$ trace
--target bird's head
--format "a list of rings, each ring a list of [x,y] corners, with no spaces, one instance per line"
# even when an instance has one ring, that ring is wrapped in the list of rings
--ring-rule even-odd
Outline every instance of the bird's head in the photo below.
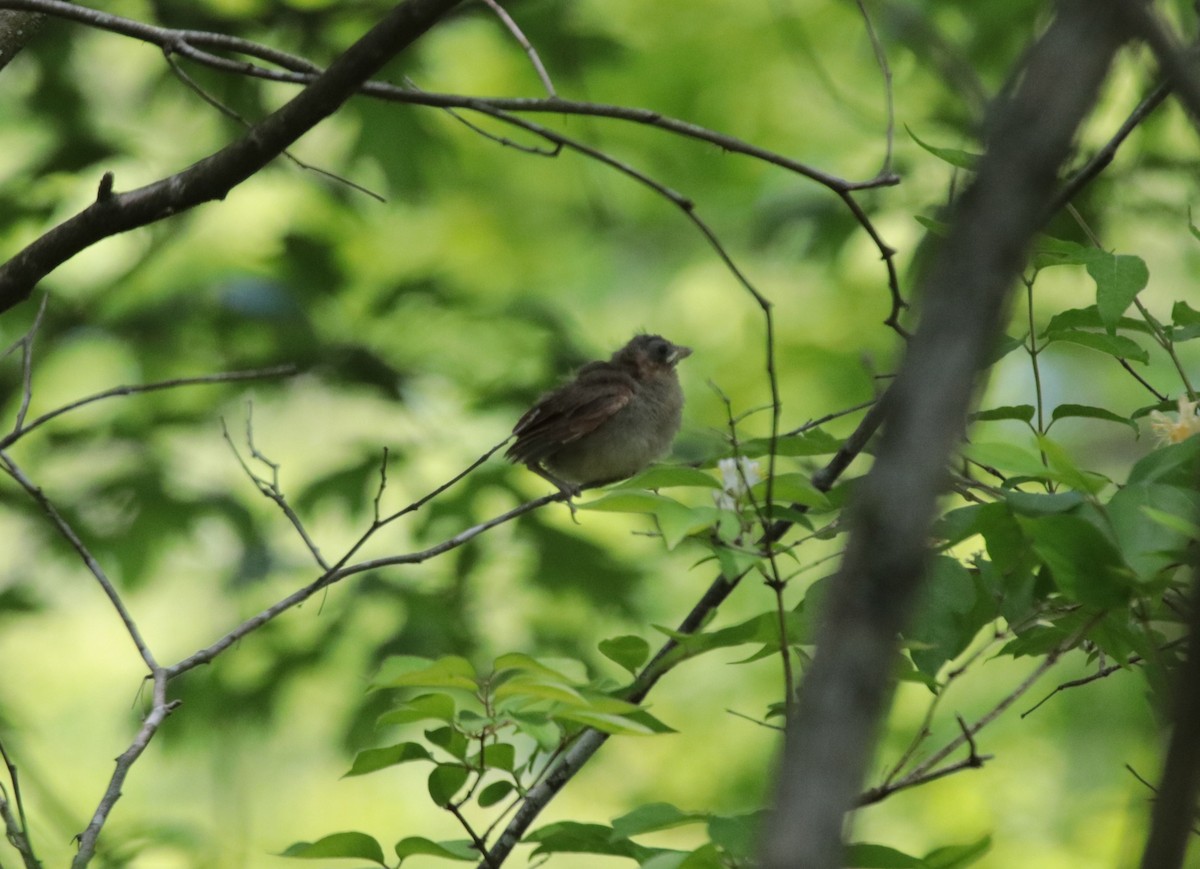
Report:
[[[612,356],[611,362],[629,370],[640,379],[671,371],[677,363],[692,353],[691,348],[673,343],[659,335],[638,334]]]

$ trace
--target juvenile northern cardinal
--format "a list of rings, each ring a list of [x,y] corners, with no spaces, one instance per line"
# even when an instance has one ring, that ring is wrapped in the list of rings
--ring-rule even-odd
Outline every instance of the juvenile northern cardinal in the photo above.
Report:
[[[517,438],[504,455],[511,461],[524,464],[571,497],[584,485],[609,483],[637,473],[668,451],[680,427],[684,396],[674,366],[693,351],[656,335],[638,334],[607,361],[590,362],[581,368],[573,381],[543,396],[517,423],[513,430]]]

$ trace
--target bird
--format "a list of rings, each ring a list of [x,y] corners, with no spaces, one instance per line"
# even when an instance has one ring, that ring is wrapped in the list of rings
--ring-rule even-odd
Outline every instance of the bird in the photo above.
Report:
[[[637,334],[608,360],[590,362],[582,367],[571,382],[542,396],[518,421],[513,429],[515,440],[504,455],[511,463],[522,464],[556,486],[569,501],[585,486],[602,485],[632,476],[668,452],[681,425],[684,396],[676,371],[677,364],[693,352],[689,347],[678,345],[657,334]]]

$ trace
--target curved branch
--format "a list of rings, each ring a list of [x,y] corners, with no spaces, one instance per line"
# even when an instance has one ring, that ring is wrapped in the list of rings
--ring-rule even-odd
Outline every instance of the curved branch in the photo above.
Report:
[[[885,322],[902,333],[897,319],[905,304],[900,295],[898,278],[892,259],[895,251],[885,243],[851,193],[858,190],[897,185],[901,179],[885,167],[874,179],[849,181],[743,140],[647,109],[568,100],[553,96],[546,98],[496,98],[434,93],[373,81],[362,81],[358,90],[364,95],[397,103],[475,111],[526,129],[553,140],[556,133],[517,118],[511,113],[544,113],[601,117],[645,125],[716,146],[724,151],[742,154],[805,177],[838,194],[879,250],[886,265],[893,302],[891,313]],[[177,30],[150,25],[57,0],[0,0],[0,9],[36,10],[154,44],[169,54],[177,54],[213,68],[273,81],[309,86],[304,93],[330,74],[304,58],[239,38],[201,31]],[[8,265],[0,268],[0,313],[23,299],[36,281],[77,251],[73,250],[38,272],[15,276],[29,284],[17,300],[9,302]],[[231,51],[281,67],[273,70],[209,53],[201,48]],[[178,208],[99,235],[87,242],[159,219],[182,208]],[[246,178],[289,145],[293,138],[279,146],[268,158],[245,174]],[[184,177],[190,170],[141,190],[155,189]],[[74,222],[70,220],[30,246],[38,245]],[[596,159],[598,152],[576,144],[571,147]],[[198,201],[221,197],[244,176],[218,193]],[[244,141],[273,119],[273,114],[251,131]],[[191,168],[206,165],[225,150]],[[347,97],[344,93],[333,108]]]
[[[175,175],[132,191],[99,196],[96,202],[30,244],[0,268],[0,314],[26,299],[37,282],[58,266],[100,239],[148,224],[209,201],[223,199],[233,188],[256,173],[298,138],[338,108],[395,55],[423,33],[461,0],[404,0],[290,101],[261,121],[233,143]]]

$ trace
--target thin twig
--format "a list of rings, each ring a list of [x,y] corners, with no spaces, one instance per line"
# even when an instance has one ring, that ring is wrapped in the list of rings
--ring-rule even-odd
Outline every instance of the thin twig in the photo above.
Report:
[[[255,485],[259,492],[273,502],[281,510],[297,532],[308,551],[318,565],[324,570],[329,570],[329,565],[322,555],[319,548],[308,532],[303,522],[287,500],[279,484],[279,466],[270,460],[257,449],[253,439],[252,416],[248,409],[246,421],[246,442],[252,458],[267,465],[272,470],[272,477],[269,481],[255,473],[241,455],[230,434],[224,418],[220,420],[223,437],[243,470]]]
[[[173,74],[188,88],[204,101],[224,115],[248,129],[254,125],[239,113],[219,100],[205,89],[176,62],[170,47],[164,47],[164,56]],[[299,158],[287,148],[280,153],[300,169],[316,173],[366,195],[381,203],[388,202],[385,197],[347,178],[304,161]]]
[[[550,503],[567,499],[566,493],[556,492],[521,504],[504,513],[469,528],[435,545],[419,551],[400,555],[394,555],[341,566],[341,562],[313,581],[243,622],[213,643],[164,669],[170,678],[209,662],[240,639],[281,614],[303,602],[319,591],[352,575],[391,566],[418,564],[459,547],[489,530]]]
[[[493,11],[513,36],[528,56],[549,97],[558,96],[553,83],[542,62],[538,53],[529,41],[511,16],[494,0],[482,0]]]
[[[856,0],[856,4],[863,19],[864,25],[884,81],[886,113],[886,148],[884,161],[879,171],[880,176],[892,175],[892,166],[895,126],[892,75],[884,49],[863,0]]]
[[[292,376],[299,370],[289,364],[269,368],[227,372],[202,376],[179,378],[138,385],[123,385],[90,395],[47,412],[29,424],[0,439],[0,450],[6,449],[22,437],[49,421],[78,408],[106,399],[140,394],[185,386],[202,385]]]
[[[117,759],[116,766],[103,796],[88,825],[78,839],[78,849],[72,864],[72,869],[84,869],[92,859],[99,835],[114,805],[120,797],[124,783],[130,770],[169,715],[180,705],[181,701],[177,700],[168,702],[166,698],[166,685],[169,678],[164,670],[155,668],[153,677],[154,683],[152,707],[130,745]]]
[[[1030,690],[1040,677],[1055,665],[1064,653],[1075,647],[1078,643],[1106,614],[1102,612],[1095,615],[1070,636],[1049,651],[1034,670],[1012,691],[994,706],[991,710],[976,721],[940,750],[929,757],[896,783],[901,787],[924,776],[972,736],[994,721],[1018,699]]]
[[[34,341],[38,332],[47,306],[49,295],[44,294],[40,303],[32,324],[22,339],[18,342],[22,348],[22,397],[13,428],[13,436],[17,436],[22,430],[32,397],[32,358]],[[0,450],[4,445],[0,440]]]
[[[13,792],[13,801],[16,805],[18,816],[13,816],[6,796],[0,800],[0,814],[5,826],[7,839],[20,854],[27,869],[41,869],[41,863],[37,858],[31,841],[24,803],[20,787],[18,771],[2,742],[0,742],[0,754],[7,769]]]
[[[115,587],[91,552],[45,494],[22,470],[6,452],[0,449],[0,467],[37,502],[59,533],[74,549],[109,599],[151,673],[157,672],[158,666],[154,657]]]

